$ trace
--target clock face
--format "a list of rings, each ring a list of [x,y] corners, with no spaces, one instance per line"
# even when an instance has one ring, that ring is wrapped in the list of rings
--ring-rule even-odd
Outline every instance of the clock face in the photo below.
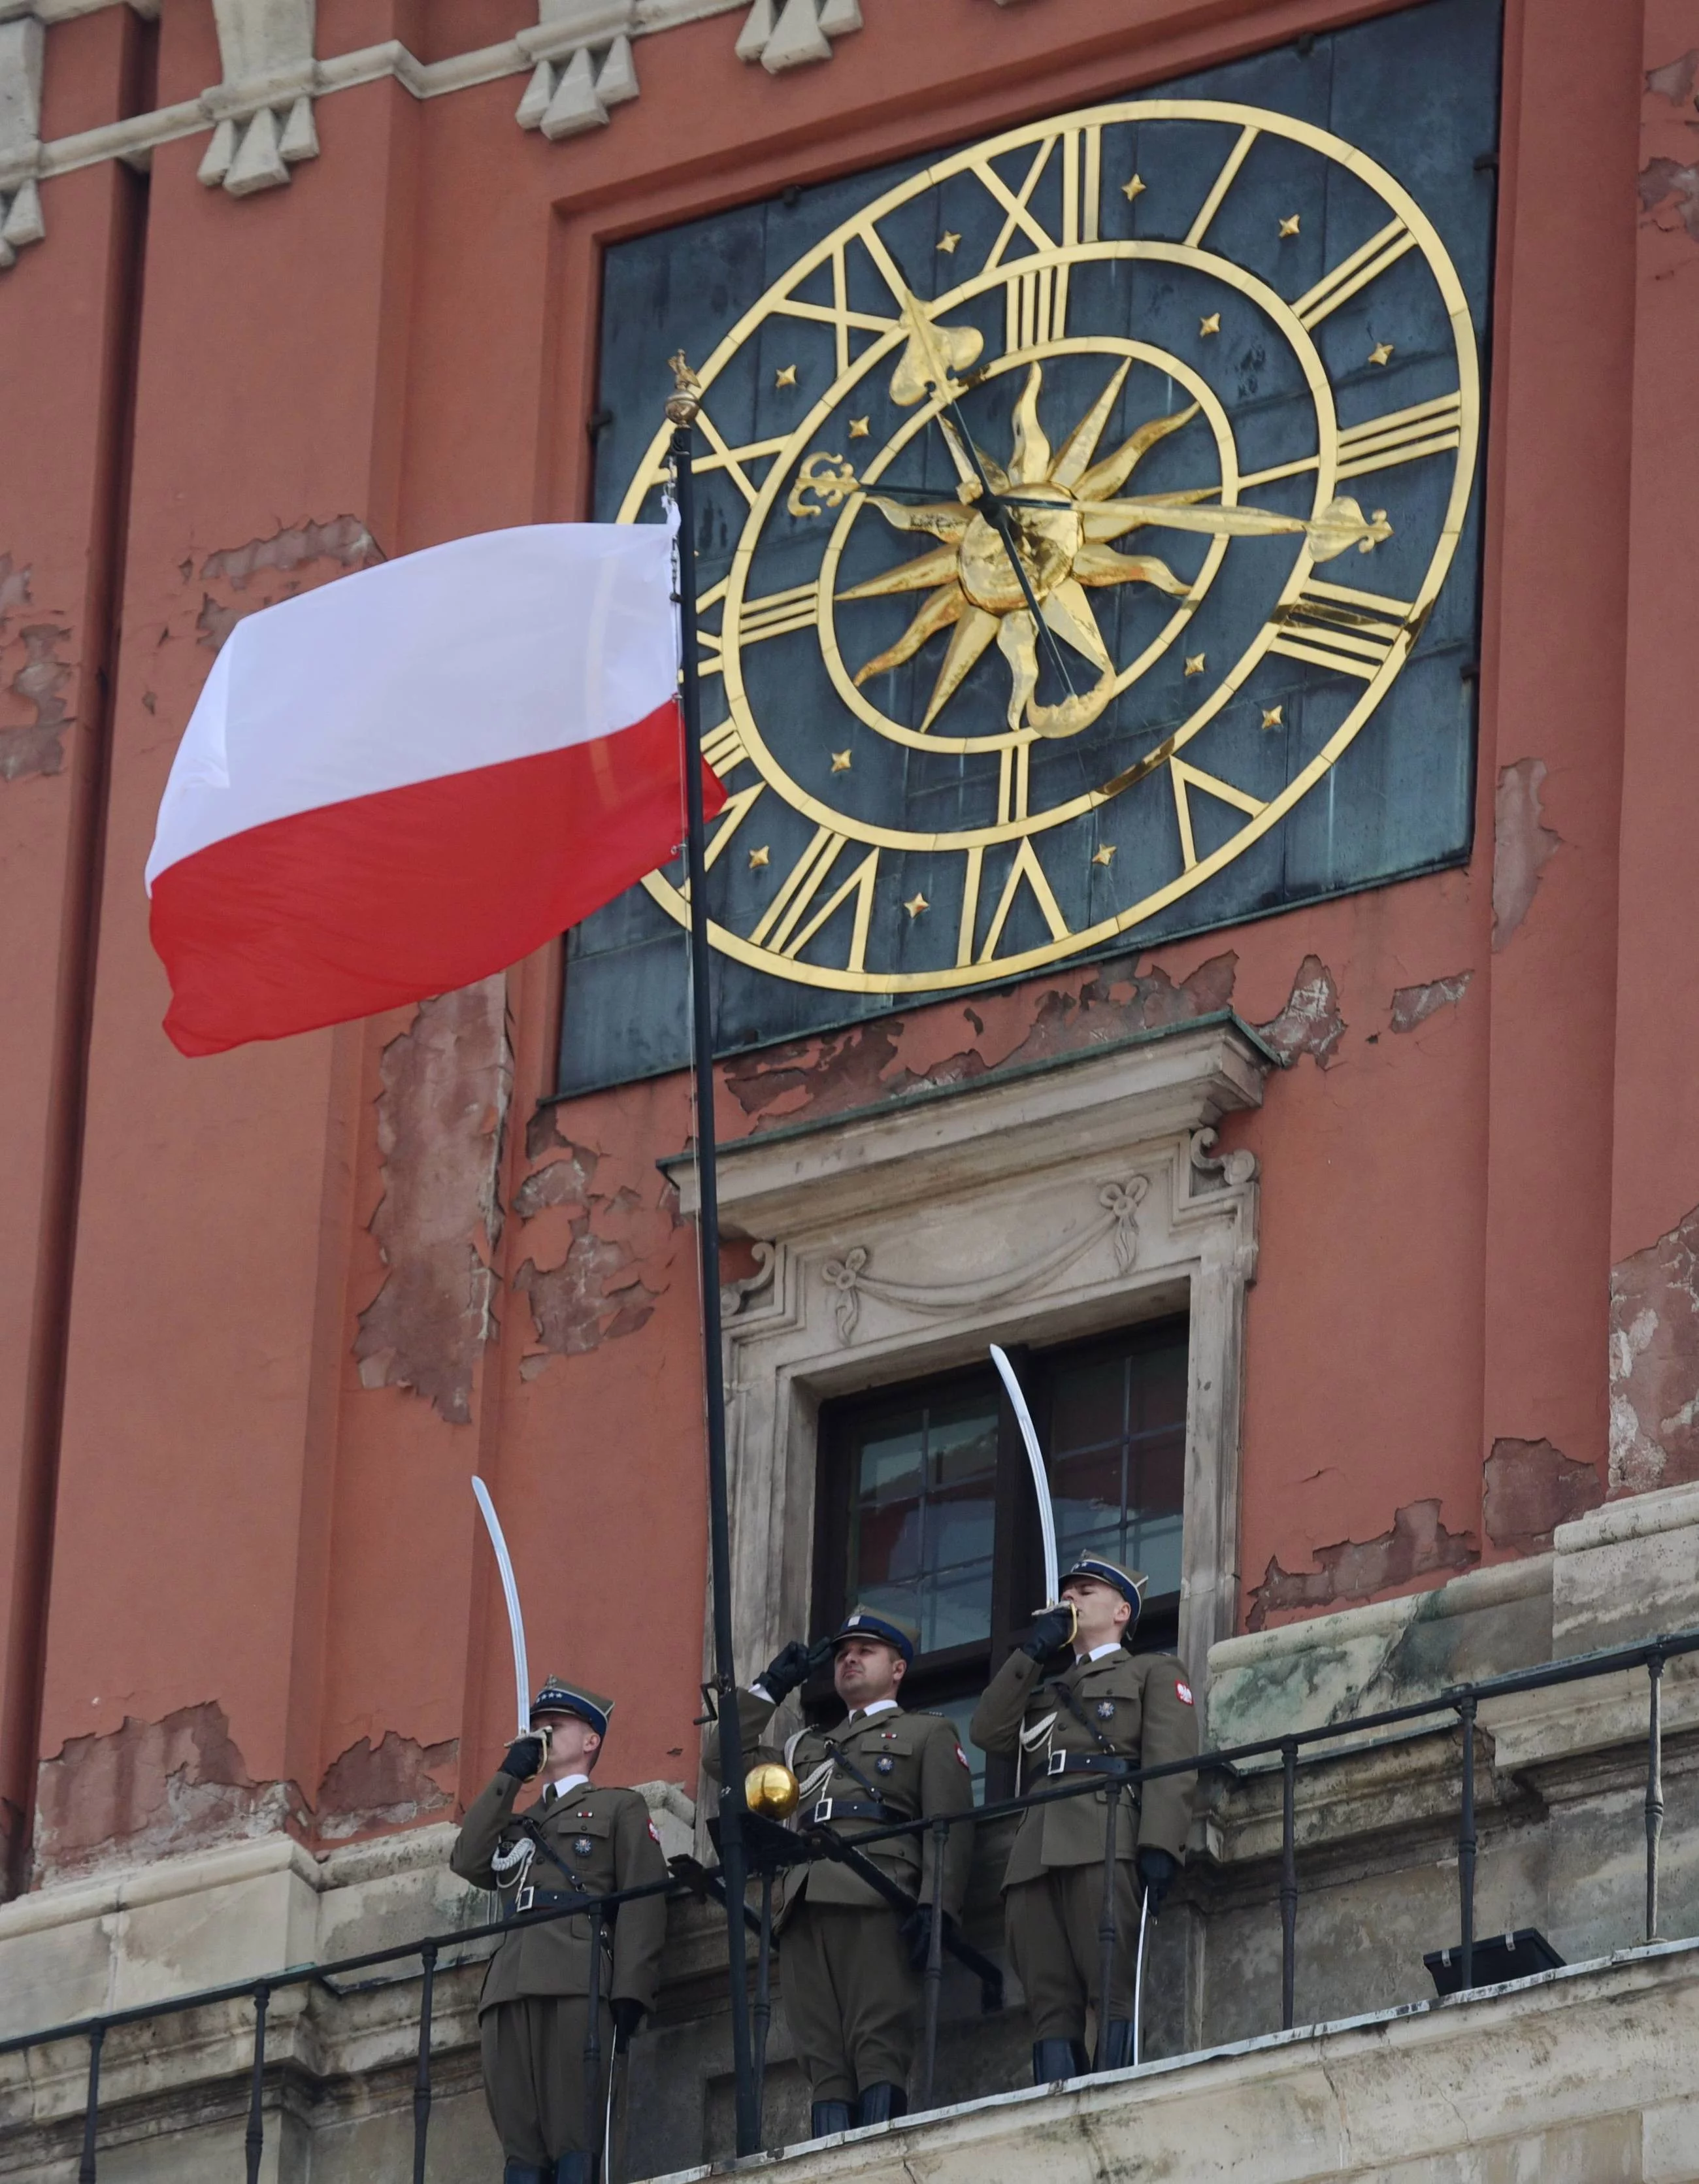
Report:
[[[1267,109],[1200,100],[1120,102],[1025,127],[947,158],[830,232],[760,299],[703,365],[702,471],[727,482],[736,537],[728,573],[703,593],[700,673],[724,693],[707,755],[731,794],[708,850],[760,879],[716,917],[716,944],[775,977],[891,993],[1000,981],[1133,933],[1248,851],[1323,783],[1403,669],[1452,562],[1474,468],[1479,405],[1476,354],[1461,283],[1423,209],[1394,179],[1327,131]],[[1321,345],[1329,320],[1404,266],[1430,287],[1452,335],[1435,391],[1408,401],[1384,340],[1335,361]],[[1138,218],[1140,199],[1167,189],[1153,126],[1177,124],[1214,148],[1209,187],[1157,223]],[[769,371],[772,431],[744,441],[739,415],[716,415],[716,384],[752,348]],[[1335,176],[1352,191],[1361,241],[1342,252],[1305,245],[1304,214],[1330,238],[1325,206]],[[957,789],[923,825],[881,791],[921,766]],[[989,248],[970,254],[946,220],[965,190],[998,220]],[[1228,410],[1217,361],[1256,350],[1257,395],[1246,418]],[[1139,290],[1163,286],[1185,298],[1180,325],[1140,338]],[[1215,733],[1228,714],[1278,739],[1278,767],[1239,763],[1244,737]],[[1341,423],[1340,369],[1378,376],[1389,398]],[[666,465],[663,423],[621,514],[639,518]],[[1291,176],[1288,213],[1255,181],[1259,146]],[[1417,470],[1444,476],[1444,499],[1400,492]],[[649,890],[681,922],[688,904],[661,873]],[[1301,696],[1307,733],[1295,751],[1285,716]],[[1226,571],[1232,610],[1205,616]],[[1251,221],[1236,217],[1235,188],[1255,193]],[[1017,504],[984,512],[985,485]]]
[[[903,996],[967,989],[1452,861],[1468,849],[1476,603],[1473,505],[1481,411],[1477,343],[1490,217],[1491,10],[1445,0],[1207,76],[1024,125],[908,170],[834,184],[610,253],[602,390],[615,429],[598,451],[598,512],[633,522],[662,516],[669,432],[659,402],[668,350],[684,344],[704,390],[694,474],[705,750],[728,794],[707,845],[726,1045],[868,1013]],[[652,934],[627,905],[602,959],[579,950],[592,1010],[616,1020]],[[688,921],[677,865],[645,881],[649,919]]]

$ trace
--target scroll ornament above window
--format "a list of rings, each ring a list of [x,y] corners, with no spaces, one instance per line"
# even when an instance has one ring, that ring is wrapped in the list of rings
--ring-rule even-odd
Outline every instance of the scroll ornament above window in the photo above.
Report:
[[[1117,1269],[1122,1275],[1130,1273],[1137,1258],[1137,1211],[1150,1188],[1146,1176],[1135,1175],[1128,1179],[1106,1181],[1097,1190],[1098,1215],[1039,1254],[986,1279],[966,1283],[922,1284],[903,1282],[872,1273],[869,1269],[870,1251],[862,1245],[851,1246],[840,1258],[827,1259],[820,1271],[823,1285],[837,1293],[833,1308],[840,1341],[852,1339],[860,1315],[861,1295],[914,1312],[943,1316],[972,1307],[1015,1301],[1077,1262],[1106,1239],[1111,1243]]]

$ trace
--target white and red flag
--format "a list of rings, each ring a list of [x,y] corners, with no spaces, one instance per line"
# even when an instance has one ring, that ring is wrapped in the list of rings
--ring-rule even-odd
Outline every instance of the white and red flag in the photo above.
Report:
[[[539,525],[463,538],[360,571],[243,619],[218,655],[173,763],[147,869],[152,939],[173,987],[164,1029],[182,1053],[198,1056],[362,1016],[463,985],[512,964],[668,859],[685,832],[671,532],[667,526]],[[721,784],[704,772],[709,813],[724,803]]]

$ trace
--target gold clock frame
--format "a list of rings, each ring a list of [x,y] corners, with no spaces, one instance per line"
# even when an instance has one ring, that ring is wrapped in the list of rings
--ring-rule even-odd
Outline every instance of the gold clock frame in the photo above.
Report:
[[[1479,447],[1479,367],[1466,296],[1436,230],[1410,192],[1357,148],[1307,121],[1239,103],[1156,98],[1117,100],[1015,128],[961,150],[888,191],[813,245],[735,324],[700,369],[702,428],[710,447],[697,471],[726,468],[749,505],[727,577],[700,600],[705,611],[723,603],[720,634],[705,636],[705,670],[724,672],[729,717],[709,738],[710,757],[728,772],[746,760],[817,832],[749,937],[710,920],[713,945],[747,967],[830,990],[898,995],[1001,983],[1124,939],[1247,851],[1320,783],[1361,732],[1402,668],[1450,570],[1464,525]],[[838,646],[829,579],[866,497],[895,454],[939,414],[941,396],[922,401],[844,493],[820,567],[814,614],[786,627],[815,627],[835,689],[873,732],[941,750],[998,752],[1005,817],[980,828],[927,834],[858,820],[805,789],[770,751],[744,687],[740,654],[753,637],[746,583],[757,543],[782,488],[851,389],[902,348],[911,330],[903,317],[884,321],[848,307],[844,254],[853,240],[888,267],[877,224],[900,205],[964,174],[978,180],[1005,214],[999,237],[978,270],[917,308],[939,328],[952,310],[1000,287],[1006,293],[1009,345],[983,372],[987,379],[1059,354],[1140,354],[1200,390],[1206,382],[1178,357],[1117,335],[1033,339],[1064,300],[1072,268],[1095,259],[1170,262],[1201,269],[1263,311],[1297,356],[1316,410],[1317,454],[1245,479],[1219,398],[1203,401],[1223,466],[1219,506],[1230,510],[1245,486],[1316,469],[1315,517],[1329,507],[1344,478],[1455,450],[1453,479],[1437,543],[1412,601],[1319,582],[1305,541],[1271,616],[1178,728],[1115,779],[1044,812],[1017,815],[1009,808],[1034,731],[952,738],[889,721],[857,691]],[[1272,647],[1336,666],[1332,644],[1306,653],[1292,638],[1306,596],[1336,598],[1375,642],[1354,648],[1379,660],[1360,694],[1326,744],[1276,796],[1265,803],[1190,766],[1179,755],[1240,689]],[[1281,136],[1336,162],[1383,199],[1389,225],[1291,303],[1244,268],[1201,246],[1256,136]],[[1329,379],[1309,329],[1412,248],[1420,251],[1449,316],[1457,370],[1456,397],[1381,416],[1342,437]],[[1181,873],[1079,931],[1067,929],[1031,846],[1033,838],[1071,823],[1167,766],[1183,844]],[[1102,131],[1108,125],[1169,120],[1214,122],[1238,131],[1184,242],[1101,237]],[[774,316],[834,326],[837,373],[789,433],[730,447],[710,415],[714,382],[741,347]],[[961,852],[967,861],[956,961],[924,971],[868,970],[864,963],[877,856],[883,851]],[[1124,689],[1183,629],[1218,570],[1229,541],[1217,535],[1189,594],[1117,682]],[[1195,788],[1244,812],[1244,822],[1212,853],[1195,854],[1188,798]],[[1023,877],[1052,933],[1049,944],[1000,957],[995,947]],[[978,946],[980,866],[987,847],[1022,843],[986,939]],[[847,967],[799,961],[799,950],[856,893]],[[617,520],[636,521],[648,493],[665,480],[668,426],[657,431],[625,494]],[[1028,208],[1039,179],[1061,149],[1064,232],[1051,237]],[[688,897],[660,872],[642,884],[677,923],[688,923]],[[733,795],[710,848],[710,864],[729,844],[755,790]],[[990,162],[1029,146],[1034,157],[1022,189],[1011,190]],[[833,304],[802,300],[796,292],[824,266],[832,270]],[[833,867],[842,847],[859,842],[873,853],[847,874]],[[805,925],[788,892],[809,911],[829,869],[838,885]],[[1017,231],[1039,247],[1012,260],[1002,255]],[[759,488],[742,465],[774,457]],[[852,361],[851,329],[877,335]]]

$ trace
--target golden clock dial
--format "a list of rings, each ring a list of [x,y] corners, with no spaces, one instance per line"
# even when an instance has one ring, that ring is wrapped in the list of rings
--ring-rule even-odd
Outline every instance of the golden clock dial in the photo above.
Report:
[[[956,153],[887,192],[804,250],[703,361],[699,476],[731,532],[726,574],[703,592],[700,671],[720,716],[705,746],[730,796],[710,834],[715,945],[748,967],[822,988],[891,995],[1002,981],[1128,938],[1252,855],[1329,777],[1405,671],[1451,571],[1469,503],[1480,418],[1476,354],[1465,289],[1422,206],[1363,152],[1306,120],[1240,103],[1159,98],[1114,103],[1023,127]],[[662,426],[629,482],[621,520],[649,517],[667,454]],[[666,873],[643,884],[681,924],[688,905]]]

